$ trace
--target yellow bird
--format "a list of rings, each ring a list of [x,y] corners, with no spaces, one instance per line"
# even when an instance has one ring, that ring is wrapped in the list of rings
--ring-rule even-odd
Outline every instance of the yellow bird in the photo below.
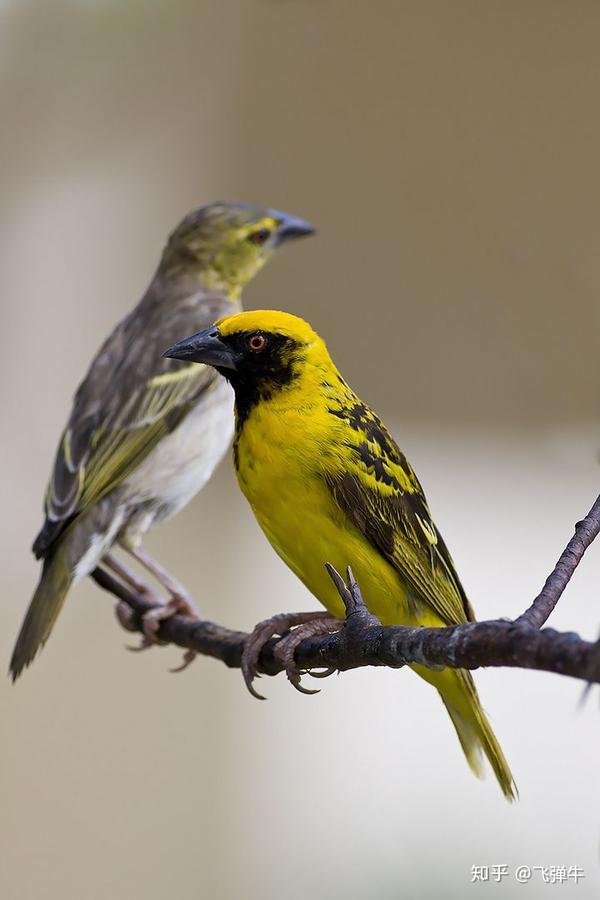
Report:
[[[300,318],[279,311],[251,311],[223,318],[212,327],[179,342],[164,355],[214,366],[231,384],[235,393],[236,426],[234,444],[234,461],[239,483],[259,523],[276,552],[334,617],[344,618],[344,606],[324,566],[328,561],[340,572],[351,564],[368,609],[385,625],[449,626],[474,620],[474,615],[446,546],[434,524],[423,490],[412,468],[377,415],[357,397],[336,368],[322,339]],[[516,787],[505,757],[483,711],[470,672],[448,668],[438,671],[414,664],[414,671],[437,688],[450,716],[469,765],[478,776],[482,774],[481,751],[486,755],[507,799],[516,797]],[[279,617],[261,625],[255,635],[263,641],[302,619]],[[334,630],[331,617],[322,615],[325,629]],[[253,660],[257,660],[259,648],[253,640]]]

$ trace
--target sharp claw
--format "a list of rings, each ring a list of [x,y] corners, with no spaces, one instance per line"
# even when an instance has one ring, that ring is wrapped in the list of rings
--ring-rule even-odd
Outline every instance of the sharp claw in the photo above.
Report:
[[[320,693],[320,689],[311,689],[304,687],[301,683],[300,676],[294,677],[287,672],[286,672],[288,679],[295,689],[301,693],[308,695],[312,695]]]
[[[197,652],[189,648],[183,655],[183,659],[181,664],[179,666],[169,669],[169,672],[174,673],[178,673],[183,671],[193,662],[197,655]]]
[[[248,690],[253,697],[259,700],[263,701],[267,699],[264,695],[260,694],[253,686],[251,681],[250,683],[246,682]]]
[[[314,670],[307,670],[307,674],[314,678],[325,678],[330,676],[338,671],[335,667],[330,667],[322,671]]]
[[[253,684],[254,679],[261,677],[258,674],[247,669],[243,669],[243,675],[246,686],[251,695],[255,698],[259,700],[266,700],[267,698],[256,690]]]
[[[152,647],[157,645],[153,642],[149,641],[146,637],[142,637],[139,645],[135,646],[131,645],[126,645],[126,649],[132,652],[140,652],[148,649]]]
[[[253,681],[261,676],[257,673],[257,666],[260,653],[265,643],[272,637],[274,632],[272,627],[270,621],[260,623],[255,628],[247,640],[243,651],[241,667],[246,687],[253,697],[260,700],[266,700],[267,698],[258,692],[253,685]]]
[[[304,687],[301,683],[302,675],[307,673],[314,674],[308,670],[300,670],[295,661],[295,652],[300,643],[306,638],[329,631],[331,627],[331,620],[329,616],[325,621],[314,620],[303,624],[299,624],[295,631],[290,632],[288,636],[281,639],[275,649],[275,655],[284,668],[289,681],[299,692],[309,695],[320,693],[319,689],[312,689]],[[323,672],[316,673],[314,677],[325,677],[336,670],[330,667]]]
[[[254,645],[251,645],[248,653],[244,650],[241,667],[244,681],[248,690],[253,697],[260,700],[267,699],[255,689],[253,685],[254,680],[260,677],[256,670],[259,653],[256,653]]]

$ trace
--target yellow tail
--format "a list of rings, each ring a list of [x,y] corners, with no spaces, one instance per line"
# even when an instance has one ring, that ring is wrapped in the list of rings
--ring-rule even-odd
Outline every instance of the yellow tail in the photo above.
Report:
[[[10,662],[10,672],[14,681],[33,660],[39,649],[44,645],[50,634],[62,607],[74,576],[63,548],[59,546],[56,551],[44,564],[41,577],[23,622]]]
[[[503,793],[510,802],[518,798],[518,791],[509,766],[493,731],[482,708],[472,676],[469,671],[446,668],[440,671],[435,671],[422,666],[413,666],[416,672],[437,688],[449,714],[470,768],[479,778],[484,776],[482,753],[487,757]]]
[[[496,737],[481,706],[471,673],[463,670],[454,670],[455,687],[447,692],[442,686],[440,694],[454,725],[467,760],[471,768],[478,777],[482,777],[483,773],[481,751],[486,755],[504,795],[510,802],[518,798],[518,791],[509,766]]]

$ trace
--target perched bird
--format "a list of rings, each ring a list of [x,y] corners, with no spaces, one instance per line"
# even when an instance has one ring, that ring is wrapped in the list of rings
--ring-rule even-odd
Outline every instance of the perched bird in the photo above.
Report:
[[[232,384],[235,394],[236,427],[234,441],[234,462],[240,486],[273,548],[329,612],[321,615],[321,630],[334,631],[345,612],[342,602],[324,566],[328,562],[341,572],[350,564],[360,585],[367,608],[384,624],[447,626],[474,620],[474,615],[447,548],[433,522],[425,496],[414,471],[380,419],[353,392],[335,366],[322,339],[303,320],[281,311],[252,311],[221,318],[214,326],[183,340],[166,352],[169,357],[213,366]],[[485,753],[507,798],[514,799],[516,788],[506,760],[483,711],[470,672],[447,668],[439,671],[415,664],[412,668],[438,690],[450,716],[467,759],[475,774],[481,774],[481,750]],[[315,634],[318,613],[277,616],[259,626],[247,644],[244,663],[250,683],[262,643],[305,620],[308,633]],[[300,674],[292,670],[287,674],[297,685]]]
[[[158,618],[191,608],[184,588],[141,548],[142,535],[152,526],[174,515],[201,489],[228,448],[233,432],[233,393],[213,369],[167,360],[161,355],[164,347],[186,333],[207,326],[217,317],[241,310],[241,290],[282,243],[315,232],[307,221],[273,210],[238,204],[218,203],[192,211],[171,234],[151,284],[136,308],[120,322],[100,348],[76,394],[71,414],[59,444],[45,502],[46,520],[32,547],[36,557],[43,560],[42,574],[18,637],[9,667],[14,681],[48,638],[70,587],[102,562],[139,588],[141,582],[111,553],[114,543],[123,547],[157,578],[173,599]],[[156,618],[148,629],[157,629]]]

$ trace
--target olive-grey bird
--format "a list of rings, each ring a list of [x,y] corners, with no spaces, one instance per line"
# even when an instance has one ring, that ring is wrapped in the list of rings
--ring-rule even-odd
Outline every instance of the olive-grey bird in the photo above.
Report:
[[[41,577],[19,633],[9,667],[14,681],[48,638],[70,588],[102,562],[135,583],[134,577],[112,552],[113,545],[120,545],[154,575],[173,599],[167,613],[186,608],[187,594],[177,580],[143,550],[140,542],[148,529],[174,515],[203,487],[230,444],[234,427],[232,390],[213,368],[162,358],[163,349],[185,335],[211,325],[218,318],[241,310],[241,289],[259,271],[275,249],[285,241],[314,233],[314,227],[302,219],[273,210],[240,204],[218,203],[192,211],[171,234],[152,282],[138,305],[119,323],[98,352],[76,394],[70,417],[61,438],[45,501],[45,522],[33,545],[34,555],[43,561]]]

